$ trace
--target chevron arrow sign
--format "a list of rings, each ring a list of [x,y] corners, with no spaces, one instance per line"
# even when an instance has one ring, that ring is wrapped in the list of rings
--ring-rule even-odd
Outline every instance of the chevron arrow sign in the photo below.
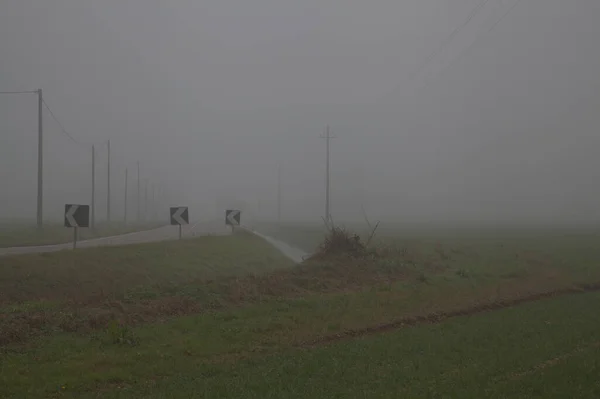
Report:
[[[189,218],[188,207],[171,207],[170,210],[170,217],[171,225],[185,225],[189,224]]]
[[[64,225],[66,227],[89,227],[89,205],[65,204]]]
[[[240,224],[241,216],[241,211],[239,210],[226,210],[225,221],[226,225],[237,226],[241,225]]]

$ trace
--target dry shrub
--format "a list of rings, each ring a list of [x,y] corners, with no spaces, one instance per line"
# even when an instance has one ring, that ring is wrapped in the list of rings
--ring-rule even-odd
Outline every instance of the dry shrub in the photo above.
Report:
[[[344,228],[333,226],[335,227],[330,228],[324,240],[317,249],[314,255],[311,256],[310,259],[328,259],[341,256],[356,258],[364,257],[374,253],[368,250],[366,246],[358,235],[350,232]]]

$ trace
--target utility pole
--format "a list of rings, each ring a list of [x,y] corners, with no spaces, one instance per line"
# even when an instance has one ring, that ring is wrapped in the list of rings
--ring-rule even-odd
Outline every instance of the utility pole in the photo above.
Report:
[[[327,222],[329,223],[330,215],[330,130],[328,125],[326,128],[326,200],[325,217]]]
[[[154,184],[152,184],[151,189],[152,196],[151,203],[152,215],[151,220],[154,221],[156,220],[156,211],[155,192],[155,188]]]
[[[91,209],[91,225],[92,229],[95,228],[95,147],[96,146],[92,145],[92,188]]]
[[[107,222],[110,222],[111,218],[111,206],[110,208],[111,202],[111,153],[110,140],[108,140],[107,143],[107,157],[108,161],[107,172]]]
[[[145,179],[145,187],[144,192],[145,190],[144,199],[144,221],[146,222],[148,218],[148,179]]]
[[[124,202],[124,222],[125,226],[127,224],[128,208],[128,170],[126,167],[125,174],[125,183]]]
[[[38,94],[38,160],[37,183],[37,225],[38,229],[43,228],[43,109],[44,103],[42,93],[42,89],[36,89],[38,90],[16,91],[0,91],[0,94],[5,94],[9,95],[16,94]]]
[[[326,178],[325,213],[325,222],[329,225],[331,217],[330,208],[330,139],[335,137],[330,134],[330,128],[327,124],[325,135],[320,137],[326,138]]]
[[[37,224],[38,228],[42,228],[43,224],[43,101],[42,90],[41,87],[38,91],[38,166],[37,199]]]
[[[154,210],[155,220],[161,219],[160,218],[159,214],[159,210],[161,207],[161,201],[160,194],[161,196],[160,189],[160,185],[156,183],[155,190],[155,197]]]
[[[137,165],[137,198],[136,196],[137,202],[137,210],[136,208],[137,214],[137,222],[139,223],[141,220],[141,209],[140,205],[141,201],[140,192],[140,164],[138,160]]]
[[[281,165],[278,165],[278,169],[277,196],[277,222],[281,224],[281,206],[282,208],[281,200],[282,202],[281,193]]]

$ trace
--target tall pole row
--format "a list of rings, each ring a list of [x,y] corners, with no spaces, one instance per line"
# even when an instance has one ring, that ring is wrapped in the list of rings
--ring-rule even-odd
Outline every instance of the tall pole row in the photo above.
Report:
[[[38,98],[38,108],[37,175],[36,223],[38,228],[42,228],[44,217],[43,213],[44,195],[44,143],[43,108],[48,107],[43,97],[43,92],[40,87],[39,89],[26,91],[0,91],[0,94],[37,94]],[[148,179],[145,183],[144,213],[143,218],[149,218],[156,217],[157,208],[157,203],[162,192],[159,187],[155,187],[153,182],[151,189],[151,209],[148,208]],[[107,183],[106,218],[109,223],[112,218],[112,190],[111,181],[112,175],[111,160],[111,141],[107,140]],[[92,144],[91,148],[92,152],[91,169],[92,176],[91,187],[90,225],[93,229],[96,225],[95,210],[95,196],[96,192],[95,181],[95,171],[96,146]],[[140,163],[138,160],[137,165],[137,205],[136,209],[138,223],[142,220],[142,209],[140,167]],[[124,213],[123,218],[126,224],[128,221],[128,169],[125,169]],[[74,142],[81,144],[66,132],[63,127],[63,132]],[[56,119],[50,109],[49,110],[55,120]],[[58,124],[62,126],[58,120],[56,120]]]

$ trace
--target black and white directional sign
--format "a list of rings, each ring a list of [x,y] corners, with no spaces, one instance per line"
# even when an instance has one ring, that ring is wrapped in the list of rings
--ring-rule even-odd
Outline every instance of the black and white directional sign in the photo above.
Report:
[[[65,204],[64,227],[89,227],[89,205]]]
[[[189,220],[188,207],[171,207],[170,210],[170,217],[171,225],[185,225],[189,224]]]
[[[240,224],[241,216],[241,211],[239,210],[226,210],[225,219],[225,220],[226,225],[237,226],[241,225]]]

